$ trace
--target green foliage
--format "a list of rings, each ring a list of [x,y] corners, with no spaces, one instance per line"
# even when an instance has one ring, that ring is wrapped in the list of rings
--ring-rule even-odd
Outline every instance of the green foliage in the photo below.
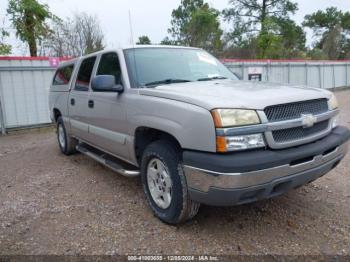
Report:
[[[258,37],[259,58],[269,58],[274,59],[279,58],[280,55],[283,49],[283,39],[281,35],[280,36],[278,32],[279,30],[279,26],[271,19],[266,19],[263,23],[264,31],[261,31]]]
[[[289,17],[290,14],[294,14],[297,9],[297,4],[292,2],[289,0],[241,0],[238,1],[234,0],[230,0],[229,3],[232,7],[223,10],[223,15],[225,20],[233,24],[233,30],[231,30],[230,34],[234,43],[241,42],[242,39],[249,38],[252,34],[255,35],[266,30],[266,20],[269,19],[278,20],[290,18]]]
[[[303,26],[311,28],[317,34],[323,34],[325,30],[329,30],[333,28],[338,25],[342,25],[342,19],[343,15],[342,11],[341,11],[334,7],[330,7],[323,11],[320,10],[312,14],[308,15],[306,15],[303,24]]]
[[[279,20],[275,22],[278,23],[279,27],[279,31],[280,33],[283,37],[284,45],[287,49],[293,50],[293,48],[298,49],[296,50],[301,50],[305,49],[306,37],[306,35],[302,27],[297,25],[293,20],[289,19],[279,19]]]
[[[4,42],[4,38],[9,36],[9,33],[2,28],[0,28],[0,55],[7,55],[11,54],[12,49],[11,45],[5,44]]]
[[[162,40],[160,44],[163,45],[179,45],[179,43],[177,41],[170,39],[168,36],[166,37]]]
[[[48,36],[51,31],[49,26],[47,23],[47,19],[55,20],[59,19],[49,11],[49,7],[45,4],[41,4],[36,0],[9,0],[7,12],[13,25],[16,30],[16,36],[28,44],[31,57],[32,56],[37,56],[37,41],[41,40]]]
[[[0,55],[7,55],[11,54],[12,47],[9,45],[5,45],[7,44],[0,43]]]
[[[222,46],[221,37],[223,32],[220,28],[220,23],[218,19],[219,13],[214,9],[209,8],[209,6],[205,5],[192,13],[191,20],[185,28],[185,32],[187,33],[190,46],[194,46],[203,48],[215,54],[219,50],[220,50]]]
[[[0,55],[10,55],[11,53],[12,47],[9,45],[5,45],[7,44],[0,43]]]
[[[140,36],[138,39],[138,42],[135,44],[140,45],[151,45],[151,41],[149,37],[145,35],[144,36]]]
[[[309,55],[307,56],[314,60],[324,60],[328,59],[327,53],[326,55],[323,51],[323,50],[320,49],[316,47],[310,50],[309,51],[307,55]]]
[[[212,8],[202,0],[182,0],[180,6],[172,12],[171,28],[168,31],[174,39],[169,42],[169,38],[162,41],[163,44],[167,42],[168,43],[199,47],[214,53],[218,52],[222,47],[221,37],[223,33],[220,28],[219,13],[216,9]]]
[[[231,7],[224,10],[223,14],[225,21],[232,23],[233,29],[226,34],[225,38],[227,47],[233,46],[243,48],[253,39],[257,39],[258,56],[261,58],[272,58],[293,57],[300,54],[304,51],[306,39],[305,34],[302,28],[288,17],[296,12],[297,8],[297,4],[289,0],[237,0],[229,0]]]
[[[233,45],[225,46],[223,49],[222,53],[220,54],[222,57],[248,59],[256,59],[258,56],[258,38],[254,36],[244,41],[239,45]],[[224,44],[228,40],[224,38]]]
[[[289,58],[301,57],[304,56],[305,50],[306,37],[305,33],[302,28],[293,21],[289,19],[281,18],[270,18],[265,20],[264,25],[265,30],[260,32],[258,36],[258,43],[259,57],[262,58],[273,58],[271,59]]]
[[[183,43],[187,42],[187,38],[186,29],[187,25],[190,23],[192,16],[193,12],[200,8],[204,5],[204,1],[202,0],[181,0],[181,4],[178,8],[173,10],[172,13],[171,28],[168,29],[168,33],[169,33],[173,36],[175,40],[181,43]]]
[[[304,20],[303,25],[312,29],[316,38],[319,38],[314,44],[315,48],[319,49],[330,59],[349,58],[350,34],[350,12],[343,12],[334,7],[330,7],[323,11],[320,10],[310,15],[306,15]]]

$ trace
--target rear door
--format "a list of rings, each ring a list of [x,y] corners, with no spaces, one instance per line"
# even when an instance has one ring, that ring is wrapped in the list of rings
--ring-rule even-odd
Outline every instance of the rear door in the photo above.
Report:
[[[89,108],[89,131],[95,145],[110,153],[118,156],[123,159],[129,159],[129,152],[126,143],[128,128],[126,122],[126,117],[125,104],[127,93],[109,92],[96,92],[92,90],[91,92],[89,101],[94,105],[93,108]],[[96,71],[96,75],[113,75],[116,80],[116,84],[123,84],[122,74],[118,56],[116,52],[110,52],[101,55]]]
[[[81,61],[80,65],[75,81],[72,86],[68,103],[69,112],[71,128],[71,134],[83,140],[87,141],[91,141],[91,137],[89,134],[89,129],[88,122],[90,110],[91,105],[89,105],[89,97],[91,81],[94,70],[96,60],[96,56],[86,58]]]

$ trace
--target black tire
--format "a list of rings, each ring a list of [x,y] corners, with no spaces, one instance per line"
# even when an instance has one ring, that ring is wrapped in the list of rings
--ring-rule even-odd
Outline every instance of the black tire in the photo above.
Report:
[[[76,139],[68,135],[62,117],[59,117],[57,120],[57,138],[59,147],[62,153],[66,155],[70,155],[76,153],[76,146],[78,142]],[[60,129],[61,127],[63,131],[63,135],[62,138],[64,138],[64,143],[63,145],[60,141]]]
[[[142,156],[141,171],[141,176],[143,188],[149,204],[155,215],[164,222],[170,224],[176,224],[184,222],[194,217],[198,212],[200,204],[191,200],[189,197],[186,180],[184,173],[179,151],[175,145],[165,140],[160,140],[152,143],[146,148]],[[170,204],[168,208],[164,209],[158,206],[153,199],[147,181],[147,172],[150,161],[156,158],[162,162],[169,173],[172,183],[172,188],[171,190],[172,194]]]

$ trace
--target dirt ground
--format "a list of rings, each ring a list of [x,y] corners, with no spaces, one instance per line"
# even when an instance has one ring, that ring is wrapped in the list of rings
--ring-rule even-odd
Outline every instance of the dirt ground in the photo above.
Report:
[[[189,254],[193,255],[254,254],[312,255],[325,254],[350,255],[350,153],[335,170],[315,182],[277,198],[247,205],[225,208],[202,206],[195,219],[181,226],[171,226],[164,224],[154,217],[145,200],[139,179],[122,177],[81,154],[68,157],[59,152],[54,132],[47,131],[10,135],[0,138],[0,255],[23,254],[92,255],[111,254]],[[342,110],[341,123],[350,127],[350,91],[337,92]]]

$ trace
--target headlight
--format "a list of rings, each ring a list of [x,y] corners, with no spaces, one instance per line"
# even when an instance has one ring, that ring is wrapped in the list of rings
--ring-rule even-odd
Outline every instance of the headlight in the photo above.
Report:
[[[336,97],[332,92],[332,95],[328,102],[329,104],[330,111],[331,110],[333,110],[338,108],[338,102]]]
[[[215,127],[219,128],[228,127],[239,126],[248,125],[259,124],[260,120],[256,112],[257,111],[252,110],[238,109],[218,109],[211,111],[215,125]]]
[[[252,134],[250,135],[233,136],[223,137],[217,137],[217,151],[220,152],[225,152],[232,151],[249,149],[265,147],[265,142],[263,136],[263,134]]]

